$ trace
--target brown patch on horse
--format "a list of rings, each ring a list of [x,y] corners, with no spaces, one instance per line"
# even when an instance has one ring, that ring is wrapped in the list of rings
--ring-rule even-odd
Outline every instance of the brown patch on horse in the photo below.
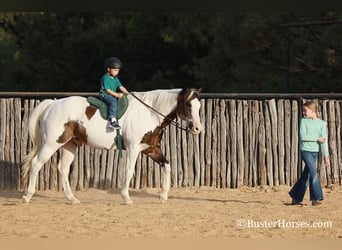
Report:
[[[78,122],[78,126],[75,128],[74,133],[75,136],[74,139],[78,139],[82,144],[82,141],[85,145],[87,142],[87,132],[85,127],[79,123]]]
[[[153,160],[162,165],[165,165],[163,164],[168,162],[167,161],[160,147],[160,142],[163,135],[163,127],[159,126],[155,128],[153,132],[151,131],[147,132],[143,137],[140,143],[144,143],[150,146],[146,149],[141,152],[151,157]]]
[[[88,120],[90,120],[94,115],[97,110],[98,109],[94,106],[92,105],[88,105],[90,106],[87,106],[85,113]]]
[[[185,118],[190,111],[191,106],[190,103],[190,101],[197,97],[194,95],[191,97],[190,98],[191,90],[189,89],[183,89],[180,93],[177,98],[177,104],[176,111],[179,116]]]
[[[57,140],[58,143],[65,143],[69,141],[70,141],[76,145],[82,145],[83,143],[86,144],[87,142],[87,135],[85,127],[83,126],[79,123],[75,121],[70,121],[64,124],[64,130]]]

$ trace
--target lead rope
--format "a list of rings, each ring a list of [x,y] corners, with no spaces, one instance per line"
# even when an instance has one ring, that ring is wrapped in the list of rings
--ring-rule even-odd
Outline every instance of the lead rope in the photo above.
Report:
[[[182,130],[187,131],[189,130],[187,128],[183,128],[179,123],[173,120],[175,117],[176,119],[176,115],[175,111],[172,111],[169,115],[165,116],[164,114],[160,113],[160,112],[149,105],[147,104],[135,95],[134,93],[130,92],[131,95],[145,106],[156,113],[163,117],[164,117],[163,123],[163,128],[164,128],[170,124],[171,124]]]

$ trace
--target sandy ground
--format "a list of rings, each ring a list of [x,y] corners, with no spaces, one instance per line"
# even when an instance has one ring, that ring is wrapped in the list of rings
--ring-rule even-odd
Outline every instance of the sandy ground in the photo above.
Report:
[[[28,238],[69,239],[82,239],[97,238],[101,239],[154,238],[195,239],[238,238],[342,238],[342,186],[334,186],[322,189],[326,198],[321,206],[311,206],[307,192],[303,206],[289,206],[290,200],[288,196],[289,186],[283,186],[275,187],[261,186],[259,187],[243,187],[236,189],[218,189],[210,187],[192,188],[179,188],[170,190],[169,199],[164,205],[159,202],[159,189],[130,190],[130,195],[134,203],[128,206],[121,204],[120,190],[102,190],[92,189],[74,192],[82,203],[75,205],[69,204],[64,197],[63,192],[49,191],[37,191],[30,204],[23,203],[21,199],[22,193],[18,191],[0,190],[0,239],[24,239]]]

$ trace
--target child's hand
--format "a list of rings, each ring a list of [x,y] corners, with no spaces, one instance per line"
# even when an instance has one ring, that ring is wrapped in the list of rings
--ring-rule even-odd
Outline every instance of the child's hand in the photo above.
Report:
[[[327,165],[329,165],[329,158],[330,157],[326,156],[324,158],[324,163]]]

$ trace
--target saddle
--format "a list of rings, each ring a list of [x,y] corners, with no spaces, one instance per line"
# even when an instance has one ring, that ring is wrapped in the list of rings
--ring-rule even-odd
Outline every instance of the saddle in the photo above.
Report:
[[[96,97],[91,96],[87,98],[88,103],[94,106],[98,109],[99,109],[101,115],[103,119],[108,119],[108,108],[107,104],[100,99]],[[128,107],[128,99],[126,95],[122,96],[124,97],[118,99],[117,114],[117,119],[120,119],[122,116],[126,111]]]

